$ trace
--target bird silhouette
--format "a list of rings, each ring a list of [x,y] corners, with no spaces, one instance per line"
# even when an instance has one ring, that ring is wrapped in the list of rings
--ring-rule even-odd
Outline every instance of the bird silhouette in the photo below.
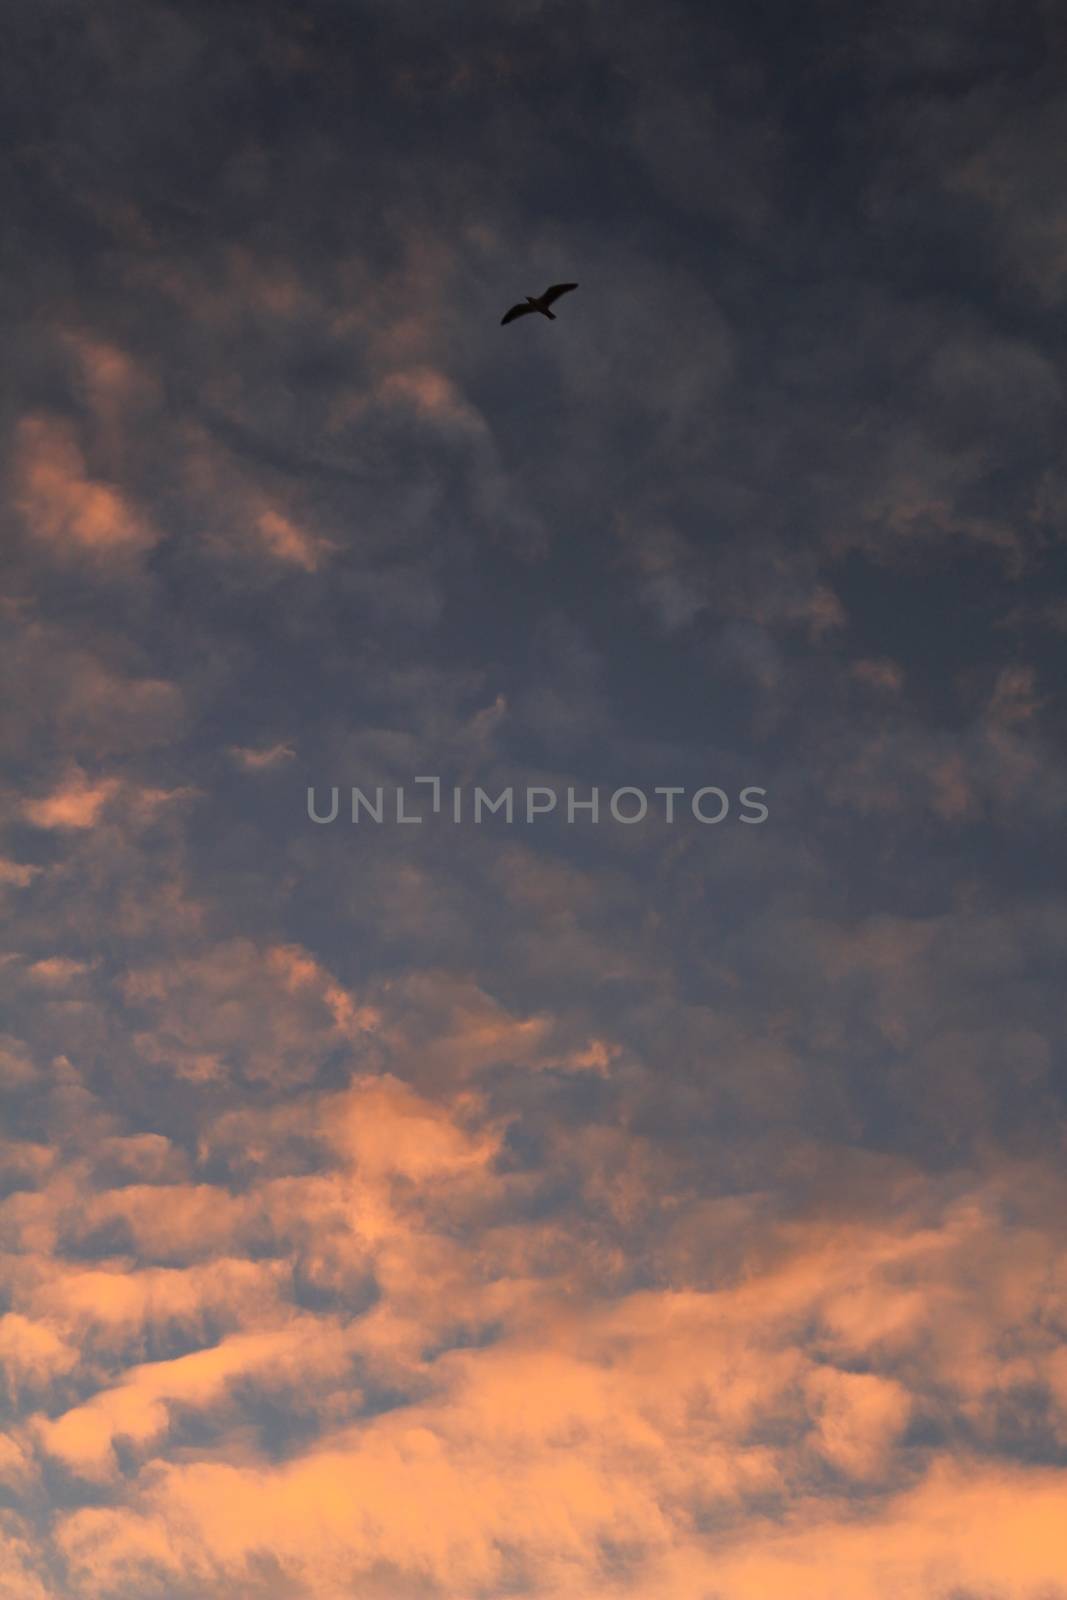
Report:
[[[506,325],[517,318],[537,311],[551,320],[555,320],[555,315],[549,308],[554,301],[564,294],[579,287],[576,283],[564,283],[551,286],[539,297],[527,296],[525,302],[514,306],[503,316],[501,326]]]

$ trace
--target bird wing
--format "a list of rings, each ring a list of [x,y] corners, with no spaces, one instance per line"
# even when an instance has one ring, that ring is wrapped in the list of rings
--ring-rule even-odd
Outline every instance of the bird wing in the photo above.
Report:
[[[547,289],[541,298],[544,304],[549,305],[562,295],[578,287],[578,283],[564,283],[551,286]]]
[[[531,313],[535,308],[525,303],[521,303],[516,305],[509,309],[502,319],[501,324],[502,326],[510,322],[523,315]]]

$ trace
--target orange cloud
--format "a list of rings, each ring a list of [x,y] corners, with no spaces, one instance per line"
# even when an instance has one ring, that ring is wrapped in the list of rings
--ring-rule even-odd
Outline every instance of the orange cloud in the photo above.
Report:
[[[0,858],[0,885],[6,884],[18,888],[25,888],[44,870],[34,865],[18,863],[6,858]]]
[[[78,372],[77,388],[85,401],[97,440],[111,461],[120,463],[126,452],[129,427],[158,405],[161,395],[160,386],[153,376],[127,353],[115,345],[83,330],[69,329],[61,335],[63,343],[74,358]]]
[[[190,495],[201,504],[206,546],[217,554],[256,561],[263,559],[310,573],[318,571],[337,545],[309,525],[308,517],[298,506],[265,491],[253,475],[208,432],[194,425],[184,428],[184,469]]]
[[[141,551],[154,543],[157,536],[146,518],[137,512],[117,488],[91,478],[70,424],[42,414],[24,417],[16,432],[16,503],[32,535],[60,549],[80,549],[98,555],[121,555]]]
[[[46,1323],[34,1321],[16,1312],[9,1312],[0,1318],[0,1357],[10,1398],[17,1400],[22,1390],[48,1384],[56,1375],[69,1373],[78,1361],[77,1351],[68,1344]]]
[[[235,1112],[212,1127],[198,1159],[244,1161],[244,1189],[176,1179],[167,1140],[102,1133],[91,1148],[102,1172],[123,1161],[136,1181],[91,1191],[83,1171],[40,1169],[41,1191],[0,1202],[0,1229],[23,1253],[13,1311],[1,1326],[27,1392],[55,1396],[76,1371],[79,1397],[40,1407],[22,1441],[122,1500],[61,1514],[55,1532],[80,1596],[105,1600],[119,1585],[236,1590],[262,1558],[294,1594],[337,1600],[356,1583],[384,1595],[496,1593],[522,1573],[542,1589],[604,1600],[713,1593],[734,1600],[777,1594],[886,1600],[993,1584],[1019,1600],[1041,1600],[1056,1580],[1055,1530],[1064,1508],[1063,1476],[1038,1468],[994,1468],[907,1443],[910,1421],[956,1413],[989,1430],[1016,1382],[1065,1383],[1043,1326],[1055,1314],[1047,1197],[1009,1225],[999,1218],[996,1184],[947,1208],[898,1176],[894,1220],[806,1216],[782,1224],[751,1197],[663,1215],[648,1259],[643,1221],[678,1184],[667,1157],[620,1128],[579,1142],[583,1217],[526,1214],[527,1177],[500,1164],[505,1129],[463,1081],[422,1094],[397,1078],[366,1073],[341,1090]],[[228,981],[263,970],[287,1003],[323,999],[331,980],[300,947],[223,947]],[[617,1291],[603,1218],[614,1195],[630,1259],[691,1276],[695,1286]],[[54,1252],[121,1225],[137,1262],[60,1262]],[[259,1441],[257,1415],[294,1404],[315,1432],[268,1456]],[[173,1428],[194,1412],[212,1423],[215,1443],[175,1447]],[[143,1359],[147,1331],[197,1345],[169,1359]],[[297,1279],[341,1300],[312,1311],[292,1304]],[[897,960],[891,930],[883,930],[862,959]],[[149,968],[140,981],[172,1004],[169,972]],[[362,1410],[366,1385],[393,1391],[391,1408]],[[502,1018],[461,988],[477,1018]],[[1028,1557],[1012,1574],[1009,1552],[1020,1538]],[[722,1246],[737,1236],[743,1245],[728,1267]]]
[[[273,509],[264,509],[255,518],[255,526],[266,550],[278,559],[293,564],[308,572],[316,572],[324,555],[333,547],[330,541],[310,534],[296,524],[288,517]]]
[[[846,1476],[870,1480],[880,1473],[909,1420],[911,1401],[906,1389],[897,1382],[868,1373],[853,1373],[826,1366],[814,1369],[804,1381],[815,1424],[815,1448]]]
[[[453,383],[442,373],[429,367],[416,367],[390,373],[381,384],[381,398],[387,403],[400,401],[411,405],[417,413],[435,422],[479,434],[487,433],[484,420],[474,407],[465,401]]]
[[[246,771],[256,772],[271,769],[296,756],[292,744],[278,743],[261,749],[237,746],[232,746],[229,753],[234,761]]]
[[[62,1460],[71,1469],[90,1478],[108,1478],[118,1470],[113,1445],[120,1439],[143,1450],[156,1443],[170,1425],[171,1408],[179,1405],[187,1409],[219,1408],[232,1384],[255,1381],[268,1388],[276,1384],[297,1387],[303,1375],[313,1371],[319,1383],[326,1377],[341,1377],[349,1362],[342,1332],[325,1318],[297,1317],[283,1327],[230,1335],[219,1343],[174,1359],[129,1368],[118,1385],[98,1392],[89,1401],[53,1419],[38,1417],[30,1420],[47,1453]]]
[[[358,1080],[340,1100],[327,1102],[325,1132],[344,1154],[355,1161],[359,1174],[379,1178],[387,1174],[400,1176],[415,1184],[425,1184],[442,1175],[452,1180],[461,1175],[483,1172],[499,1149],[500,1139],[496,1132],[467,1133],[456,1124],[454,1113],[427,1100],[391,1076]]]
[[[40,1549],[30,1522],[11,1510],[0,1511],[0,1580],[6,1600],[52,1600],[55,1590],[34,1568],[40,1565]]]
[[[23,1041],[10,1035],[0,1034],[0,1082],[8,1088],[31,1081],[37,1076],[30,1052]]]
[[[64,987],[89,971],[90,967],[87,963],[69,958],[56,956],[39,960],[31,964],[26,970],[26,975],[31,982],[46,987]]]
[[[532,1062],[543,1050],[551,1030],[547,1016],[515,1017],[470,980],[443,972],[418,974],[384,986],[377,1000],[383,1015],[381,1036],[395,1062],[416,1079],[448,1081],[471,1076],[488,1065],[501,1061]]]
[[[89,1339],[113,1349],[139,1341],[148,1330],[160,1333],[179,1329],[190,1335],[202,1333],[213,1319],[235,1327],[257,1320],[278,1320],[292,1271],[284,1261],[253,1261],[238,1257],[220,1256],[185,1267],[135,1267],[127,1261],[86,1268],[57,1263],[19,1290],[17,1303],[81,1345]]]
[[[216,1077],[239,1071],[253,1078],[297,1081],[312,1078],[324,1057],[343,1043],[362,1047],[375,1031],[379,1019],[374,1008],[360,1003],[314,960],[294,946],[257,947],[250,940],[234,940],[187,960],[134,969],[122,981],[127,1000],[153,1020],[153,1027],[137,1031],[136,1046],[145,1059],[173,1067],[183,1076]]]
[[[78,1157],[25,1152],[20,1189],[0,1202],[13,1320],[2,1325],[35,1410],[20,1423],[16,1477],[45,1459],[92,1483],[96,1503],[58,1514],[54,1530],[79,1595],[104,1600],[126,1588],[237,1592],[260,1565],[293,1595],[339,1600],[356,1586],[383,1599],[435,1591],[447,1600],[527,1586],[596,1600],[791,1595],[889,1600],[992,1586],[1018,1600],[1044,1600],[1055,1580],[1053,1532],[1064,1507],[1061,1477],[1044,1469],[984,1465],[961,1450],[950,1468],[937,1431],[948,1416],[992,1446],[1015,1395],[1043,1385],[1055,1416],[1067,1387],[1052,1332],[1064,1312],[1057,1175],[1024,1189],[1004,1170],[956,1199],[901,1165],[876,1164],[865,1188],[859,1156],[822,1152],[839,1183],[818,1207],[782,1220],[764,1195],[687,1198],[676,1151],[623,1125],[551,1133],[537,1174],[509,1162],[508,1123],[470,1080],[470,1063],[512,1059],[611,1067],[609,1041],[582,1036],[565,1051],[555,1018],[518,1019],[469,982],[439,973],[379,986],[368,1031],[356,999],[303,947],[232,941],[189,961],[145,965],[126,979],[130,999],[154,1014],[159,1039],[180,1031],[223,1054],[300,1042],[307,1053],[369,1036],[384,1055],[340,1090],[301,1089],[211,1117],[195,1152],[102,1118],[85,1090],[71,1102]],[[821,950],[835,972],[892,975],[925,957],[910,925],[886,918]],[[440,1048],[445,1052],[420,1087],[381,1069]],[[1011,1539],[1028,1538],[1028,1564],[1010,1577]],[[267,1418],[293,1414],[300,1425],[270,1438]]]
[[[95,827],[104,809],[120,788],[118,779],[101,779],[93,783],[80,768],[74,768],[53,793],[37,800],[28,800],[23,803],[23,813],[33,825],[42,829],[71,830],[89,829]]]

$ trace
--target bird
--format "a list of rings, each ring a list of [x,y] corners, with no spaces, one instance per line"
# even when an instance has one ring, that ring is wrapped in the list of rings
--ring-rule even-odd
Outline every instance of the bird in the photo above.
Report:
[[[551,320],[555,320],[555,315],[549,308],[554,301],[564,294],[577,288],[577,283],[563,283],[549,286],[540,297],[527,296],[525,302],[516,305],[509,309],[502,319],[501,326],[505,325],[521,316],[535,312],[539,312]]]

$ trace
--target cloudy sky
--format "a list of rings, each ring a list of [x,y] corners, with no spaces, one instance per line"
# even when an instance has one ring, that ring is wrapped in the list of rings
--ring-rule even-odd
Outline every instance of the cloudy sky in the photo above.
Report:
[[[1042,1600],[1067,1595],[1067,1178],[1065,1148],[1065,425],[1067,38],[1053,3],[673,0],[11,0],[3,21],[3,638],[0,1026],[0,1591],[11,1600]],[[577,279],[556,317],[499,324],[514,300]],[[516,795],[516,817],[450,815],[477,787]],[[613,819],[608,797],[625,786],[651,797],[642,821]],[[350,821],[350,788],[385,796],[383,822]],[[766,790],[767,820],[746,826],[737,799],[747,785]],[[702,823],[688,797],[720,788],[730,812]],[[527,823],[529,787],[561,798]],[[566,791],[603,807],[566,819]],[[684,790],[672,822],[655,787]]]

